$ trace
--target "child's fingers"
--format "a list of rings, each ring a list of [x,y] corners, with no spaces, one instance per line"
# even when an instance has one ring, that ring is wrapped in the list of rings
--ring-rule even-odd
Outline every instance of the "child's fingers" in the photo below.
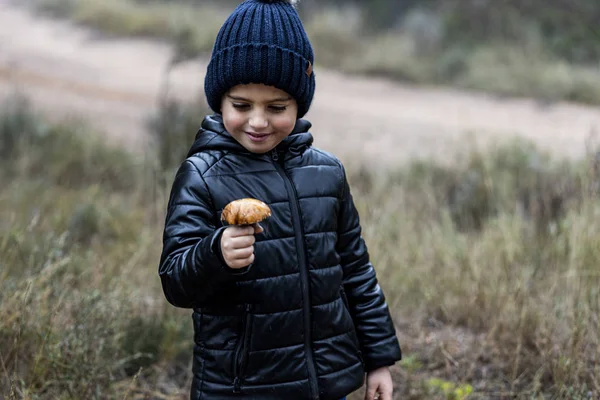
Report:
[[[233,260],[244,260],[249,258],[254,252],[254,246],[249,246],[251,247],[247,247],[239,249],[235,249],[229,252],[229,258]]]
[[[252,235],[254,234],[254,228],[251,226],[231,226],[227,228],[230,237],[236,237]]]
[[[229,227],[225,230],[221,239],[221,251],[224,259],[228,266],[236,269],[245,267],[254,262],[254,243],[256,242],[255,233],[259,233],[264,230],[257,224],[250,226],[233,226]]]
[[[253,263],[255,257],[253,253],[251,256],[247,258],[234,260],[227,262],[227,264],[230,268],[239,269],[244,268]]]
[[[228,239],[226,244],[226,248],[231,249],[240,249],[249,247],[254,245],[254,244],[256,240],[254,236],[255,235],[251,235],[247,236],[233,237]]]
[[[378,386],[375,384],[371,383],[367,383],[367,389],[365,395],[365,400],[373,400],[377,399],[375,397],[377,390]]]
[[[392,400],[393,390],[394,389],[381,385],[379,391],[379,400]]]
[[[394,391],[393,387],[393,383],[390,379],[389,381],[384,383],[385,384],[380,385],[380,393],[381,391],[380,399],[383,400],[392,400],[393,396],[393,391]]]
[[[240,236],[231,236],[231,232],[224,232],[222,237],[221,244],[222,249],[226,250],[243,248],[251,246],[255,243],[256,239],[253,234]]]

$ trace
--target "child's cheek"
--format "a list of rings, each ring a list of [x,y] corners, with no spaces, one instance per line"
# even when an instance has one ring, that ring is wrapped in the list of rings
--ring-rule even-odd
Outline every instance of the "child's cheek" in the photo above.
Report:
[[[291,133],[294,127],[296,122],[295,118],[288,117],[286,116],[282,116],[282,117],[275,119],[274,123],[276,131],[281,132],[286,132]]]
[[[244,124],[244,120],[243,115],[234,111],[235,110],[229,110],[229,112],[224,115],[224,123],[225,127],[228,132],[233,132],[237,131],[242,130]]]

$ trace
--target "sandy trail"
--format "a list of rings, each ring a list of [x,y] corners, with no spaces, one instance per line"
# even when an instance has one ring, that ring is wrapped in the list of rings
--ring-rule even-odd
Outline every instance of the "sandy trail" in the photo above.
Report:
[[[367,161],[393,164],[417,157],[434,157],[442,159],[470,143],[465,134],[472,133],[481,145],[517,135],[531,139],[557,154],[573,157],[583,154],[589,134],[600,128],[600,108],[563,103],[544,106],[532,100],[499,99],[492,96],[435,88],[416,88],[380,79],[356,77],[317,68],[317,90],[312,108],[306,118],[312,122],[316,145],[347,159],[351,157],[364,157]],[[153,41],[136,39],[102,39],[90,31],[65,22],[36,17],[4,0],[0,0],[0,96],[7,96],[16,89],[26,92],[40,109],[58,118],[73,115],[88,118],[91,124],[107,134],[107,140],[134,148],[144,143],[147,136],[144,125],[147,116],[155,111],[155,102],[164,70],[171,53],[168,45]],[[202,86],[206,60],[198,60],[179,66],[171,76],[171,92],[174,97],[190,100],[203,94]]]

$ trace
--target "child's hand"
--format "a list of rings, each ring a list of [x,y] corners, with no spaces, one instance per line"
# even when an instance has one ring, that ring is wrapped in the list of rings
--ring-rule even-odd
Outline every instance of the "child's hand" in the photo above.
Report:
[[[365,400],[373,400],[377,399],[382,400],[392,400],[393,388],[393,384],[391,374],[388,367],[383,367],[372,371],[367,374],[367,388],[365,396]]]
[[[255,234],[263,232],[263,228],[258,224],[251,226],[230,226],[223,231],[221,239],[221,252],[226,263],[230,268],[239,269],[246,267],[254,261],[254,252]]]

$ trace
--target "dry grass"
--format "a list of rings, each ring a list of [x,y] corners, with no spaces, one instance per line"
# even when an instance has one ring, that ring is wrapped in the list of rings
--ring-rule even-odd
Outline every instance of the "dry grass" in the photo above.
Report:
[[[397,398],[421,399],[478,397],[487,398],[548,398],[583,399],[599,397],[600,311],[600,236],[599,169],[594,157],[576,164],[561,164],[546,157],[532,146],[518,142],[484,153],[471,154],[463,164],[445,168],[422,162],[397,171],[372,171],[357,165],[348,165],[354,195],[362,217],[365,236],[394,315],[406,359],[395,369]],[[163,298],[157,273],[163,212],[168,188],[157,183],[158,173],[147,173],[142,163],[129,154],[90,142],[83,126],[49,126],[23,102],[11,102],[18,105],[0,116],[1,144],[18,135],[27,145],[12,144],[12,161],[0,161],[2,172],[9,163],[40,166],[45,168],[21,168],[1,175],[0,215],[0,395],[9,398],[186,398],[189,388],[192,333],[189,312],[170,307]],[[44,132],[53,132],[53,140],[61,142],[61,158],[49,150]],[[164,112],[162,118],[187,119],[193,114]],[[95,168],[56,168],[66,163],[70,165],[91,165]],[[172,126],[188,127],[188,122],[179,120]],[[173,133],[155,128],[156,135]],[[121,176],[132,177],[124,185]],[[175,165],[179,155],[169,159]]]
[[[12,100],[16,106],[1,116],[0,135],[3,139],[18,134],[24,144],[11,147],[12,160],[2,160],[2,172],[12,162],[40,167],[15,169],[1,177],[3,189],[0,200],[0,386],[2,396],[9,398],[99,398],[122,397],[128,389],[160,391],[153,371],[164,364],[164,393],[173,393],[173,385],[184,388],[185,380],[176,367],[180,361],[188,358],[190,349],[186,315],[167,306],[161,298],[156,266],[160,241],[160,222],[156,214],[163,202],[156,194],[154,174],[148,174],[141,161],[118,149],[109,148],[88,136],[86,128],[77,126],[49,126],[23,102]],[[60,144],[61,159],[48,150],[47,132],[52,132],[52,141]],[[70,168],[55,168],[64,164],[66,159]]]

